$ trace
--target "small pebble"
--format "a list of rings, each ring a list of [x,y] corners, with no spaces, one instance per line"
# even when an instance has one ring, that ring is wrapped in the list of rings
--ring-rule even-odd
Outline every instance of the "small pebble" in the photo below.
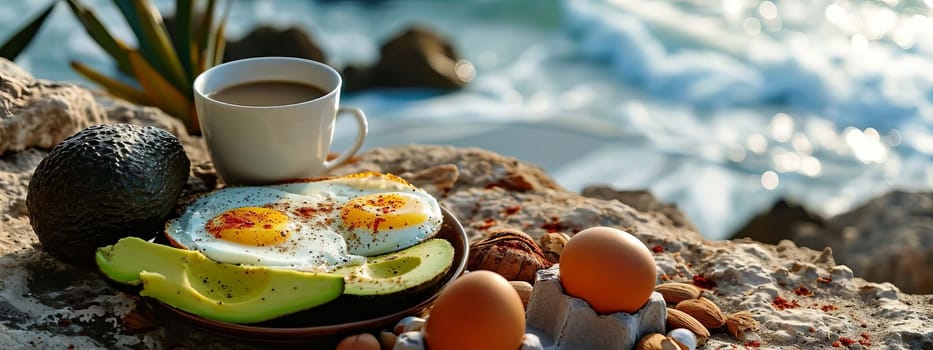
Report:
[[[397,340],[397,335],[391,332],[387,331],[382,331],[379,335],[379,341],[382,350],[392,350],[394,347]]]
[[[522,345],[520,350],[543,350],[544,348],[538,336],[530,333],[526,333],[522,340]]]
[[[667,336],[672,339],[682,347],[686,347],[686,349],[691,350],[695,350],[697,345],[697,339],[695,334],[691,331],[687,329],[683,328],[678,328],[670,331]]]
[[[406,332],[415,331],[419,331],[423,328],[426,321],[424,318],[413,316],[407,316],[399,321],[395,326],[393,330],[395,334],[401,334]]]
[[[419,331],[410,331],[398,335],[397,339],[393,348],[393,350],[425,350],[425,346],[423,334]]]
[[[366,333],[350,336],[344,339],[336,346],[336,350],[380,350],[381,348],[379,341],[372,334]]]

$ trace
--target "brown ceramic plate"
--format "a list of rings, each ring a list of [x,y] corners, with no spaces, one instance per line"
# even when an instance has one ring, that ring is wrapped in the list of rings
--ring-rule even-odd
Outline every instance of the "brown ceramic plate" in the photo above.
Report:
[[[375,332],[393,327],[396,322],[406,316],[419,314],[429,308],[440,291],[464,272],[468,255],[468,239],[462,225],[446,209],[442,208],[443,224],[436,237],[448,240],[453,245],[455,252],[452,265],[444,277],[432,286],[418,293],[398,296],[364,298],[345,295],[325,305],[262,323],[245,325],[222,322],[207,319],[182,311],[149,298],[143,298],[155,313],[156,318],[167,324],[173,324],[180,321],[206,332],[232,340],[261,345],[312,344],[332,346],[344,337],[365,332]]]

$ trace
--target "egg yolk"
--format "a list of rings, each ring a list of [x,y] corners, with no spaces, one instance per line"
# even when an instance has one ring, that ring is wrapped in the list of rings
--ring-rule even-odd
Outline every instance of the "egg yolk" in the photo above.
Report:
[[[427,218],[416,200],[398,193],[389,193],[385,194],[376,194],[357,197],[349,201],[341,210],[341,218],[344,227],[350,230],[358,228],[367,228],[375,235],[384,230],[393,230],[417,225],[424,222]]]
[[[284,213],[274,209],[258,207],[244,207],[228,210],[213,218],[206,223],[206,230],[215,237],[222,240],[253,246],[263,246],[280,244],[286,240],[290,234],[286,229],[288,218]]]

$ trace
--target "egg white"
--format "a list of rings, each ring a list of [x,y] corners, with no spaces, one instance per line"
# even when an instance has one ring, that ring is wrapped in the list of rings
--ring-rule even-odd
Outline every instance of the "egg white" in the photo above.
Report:
[[[435,198],[423,190],[394,177],[373,173],[368,176],[358,176],[342,177],[314,182],[293,183],[273,186],[294,193],[331,198],[339,207],[343,207],[351,199],[362,196],[381,194],[395,194],[407,200],[411,210],[424,214],[425,220],[406,227],[383,228],[376,232],[367,227],[358,227],[348,230],[344,227],[334,228],[345,238],[348,252],[355,255],[370,256],[383,254],[407,248],[434,236],[440,230],[443,220],[440,206]],[[342,219],[338,216],[335,220],[339,223]]]
[[[198,250],[213,260],[230,263],[270,266],[313,271],[329,271],[339,266],[362,263],[366,257],[404,249],[430,238],[439,231],[443,220],[437,200],[424,191],[393,177],[374,173],[369,176],[342,177],[318,181],[300,182],[269,186],[231,187],[215,191],[200,198],[190,205],[182,216],[167,222],[165,234],[175,245],[192,250]],[[280,244],[256,246],[219,239],[207,231],[206,226],[211,219],[229,210],[244,207],[264,207],[278,210],[288,217],[286,227],[291,234]],[[406,227],[383,227],[376,231],[369,227],[347,228],[340,215],[340,209],[356,197],[379,194],[393,194],[394,198],[403,198],[409,208],[422,214],[426,219],[422,222],[416,222]]]
[[[295,215],[293,209],[315,204],[319,201],[314,195],[298,195],[273,188],[257,187],[233,187],[219,190],[199,199],[189,207],[185,214],[177,219],[169,221],[166,230],[166,236],[176,244],[186,249],[200,251],[212,260],[229,263],[287,267],[306,270],[319,270],[323,267],[362,262],[365,258],[348,254],[345,241],[341,235],[329,228],[299,215]],[[276,245],[256,246],[236,243],[214,237],[205,228],[209,220],[228,210],[244,207],[260,207],[270,205],[288,215],[287,228],[291,233],[285,242]]]

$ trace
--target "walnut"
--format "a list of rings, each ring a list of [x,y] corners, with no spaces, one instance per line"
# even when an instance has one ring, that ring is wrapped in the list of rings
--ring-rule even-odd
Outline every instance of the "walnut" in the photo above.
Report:
[[[537,269],[547,269],[554,264],[547,259],[546,255],[530,236],[523,232],[515,230],[499,230],[490,233],[470,246],[468,265],[468,270],[487,270],[495,272],[509,280],[533,283]]]

